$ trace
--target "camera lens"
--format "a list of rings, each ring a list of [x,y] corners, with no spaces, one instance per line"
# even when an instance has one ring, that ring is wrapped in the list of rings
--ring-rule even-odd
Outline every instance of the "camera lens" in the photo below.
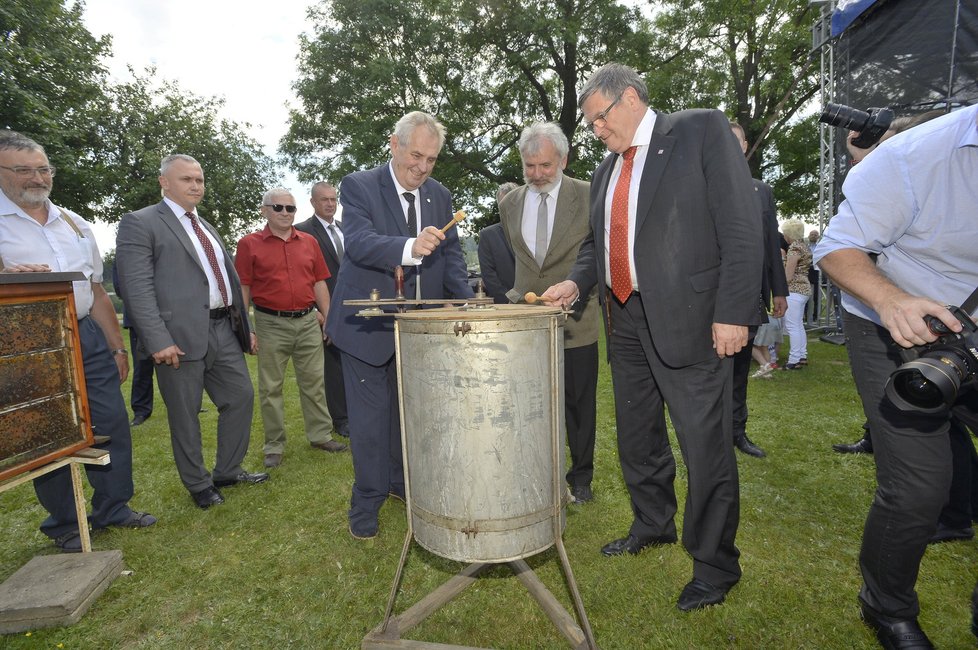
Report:
[[[819,118],[820,122],[847,129],[860,132],[864,130],[871,120],[871,116],[869,113],[840,104],[827,103]]]
[[[956,399],[962,380],[967,376],[968,366],[966,361],[944,351],[935,357],[927,356],[911,361],[903,365],[890,376],[885,387],[885,393],[892,403],[901,410],[928,413],[936,413],[944,411],[952,405]]]

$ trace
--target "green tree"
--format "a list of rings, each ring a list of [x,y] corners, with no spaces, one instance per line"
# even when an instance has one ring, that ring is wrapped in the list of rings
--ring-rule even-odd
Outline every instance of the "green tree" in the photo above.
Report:
[[[89,155],[99,144],[99,121],[108,103],[105,88],[106,73],[101,60],[110,51],[109,37],[94,38],[83,25],[83,2],[76,2],[67,7],[61,0],[4,0],[0,5],[0,128],[13,129],[35,139],[44,146],[51,162],[59,168],[53,199],[89,217],[94,216],[88,206],[103,195],[98,170]]]
[[[818,143],[814,115],[805,116],[818,90],[818,60],[810,55],[811,27],[817,13],[808,0],[660,0],[654,22],[655,50],[663,54],[662,64],[645,68],[653,106],[666,110],[700,107],[719,107],[744,128],[750,148],[748,161],[755,177],[762,178],[772,185],[783,216],[814,214],[817,196]]]
[[[495,189],[501,182],[522,180],[520,158],[514,146],[523,127],[536,119],[559,122],[572,144],[568,173],[587,178],[604,152],[600,143],[578,128],[577,89],[584,77],[606,61],[645,62],[651,59],[650,39],[640,12],[611,0],[531,0],[519,4],[490,0],[324,0],[309,13],[315,25],[313,38],[303,37],[296,90],[301,107],[291,112],[289,131],[281,143],[281,151],[303,181],[333,178],[383,162],[387,157],[387,138],[395,121],[406,112],[418,109],[437,114],[449,133],[434,175],[454,192],[458,206],[476,212],[475,229],[489,221]]]
[[[259,217],[259,206],[263,192],[278,182],[274,162],[262,150],[259,144],[244,132],[249,126],[217,117],[224,100],[196,96],[183,90],[173,81],[154,82],[155,70],[150,67],[142,77],[134,73],[132,80],[111,87],[112,110],[106,117],[102,135],[104,146],[98,153],[98,163],[108,187],[99,217],[108,222],[118,221],[124,213],[160,201],[160,189],[158,181],[160,161],[171,153],[186,153],[200,162],[205,174],[206,192],[200,207],[203,214],[232,245],[240,235],[254,226]]]

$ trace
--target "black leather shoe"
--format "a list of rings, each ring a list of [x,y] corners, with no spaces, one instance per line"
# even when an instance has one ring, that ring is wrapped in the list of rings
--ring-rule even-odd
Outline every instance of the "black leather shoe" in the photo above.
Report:
[[[633,555],[637,554],[647,547],[652,546],[658,546],[672,544],[678,540],[675,536],[669,536],[640,538],[630,534],[625,538],[617,539],[604,546],[601,550],[602,554],[609,557],[621,555],[627,552]]]
[[[876,614],[863,604],[861,608],[862,618],[865,624],[874,631],[877,639],[885,650],[920,650],[933,649],[934,647],[915,619],[886,619]]]
[[[216,487],[209,487],[195,493],[191,493],[192,498],[197,506],[203,509],[206,509],[213,505],[218,505],[224,503],[224,499],[223,497]]]
[[[571,488],[571,494],[573,498],[573,502],[576,503],[581,504],[593,501],[594,497],[590,486],[576,486]]]
[[[839,453],[856,454],[873,454],[873,448],[871,440],[866,438],[863,438],[856,442],[851,444],[833,444],[832,446],[833,450]]]
[[[943,525],[945,524],[938,523],[937,529],[931,538],[928,543],[932,544],[951,541],[968,540],[974,539],[975,534],[973,527],[954,528]]]
[[[734,444],[737,449],[743,453],[753,457],[762,458],[766,456],[766,453],[758,446],[750,440],[746,434],[735,436]]]
[[[677,601],[677,608],[682,611],[690,611],[722,603],[725,598],[727,590],[713,585],[697,578],[693,578],[683,589]]]
[[[256,484],[266,482],[269,478],[269,474],[265,473],[251,473],[243,471],[233,478],[229,479],[214,480],[215,487],[227,487],[242,483]]]
[[[344,424],[339,426],[336,430],[336,433],[340,436],[346,438],[350,438],[350,432],[348,424],[344,423]]]
[[[133,427],[139,426],[147,420],[151,416],[147,415],[137,414],[133,418],[130,424]]]

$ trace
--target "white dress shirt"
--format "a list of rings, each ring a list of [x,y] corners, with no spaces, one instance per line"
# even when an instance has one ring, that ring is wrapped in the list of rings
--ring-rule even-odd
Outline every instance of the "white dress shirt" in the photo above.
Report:
[[[188,234],[197,254],[208,281],[209,289],[209,305],[211,309],[221,308],[225,306],[219,287],[217,279],[211,267],[206,254],[190,220],[186,215],[186,210],[165,196],[164,201],[177,217],[180,223]],[[200,228],[210,242],[223,275],[228,305],[232,304],[232,293],[226,261],[223,252],[223,247],[201,223]],[[192,214],[198,217],[198,223],[200,223],[199,217],[193,209]]]
[[[94,302],[92,282],[102,283],[103,265],[93,232],[88,223],[75,213],[65,210],[81,233],[81,237],[64,219],[61,210],[51,202],[47,201],[48,219],[42,226],[0,191],[0,257],[6,267],[24,264],[46,264],[55,272],[82,272],[88,280],[72,282],[78,320],[88,316]]]
[[[654,110],[648,109],[633,137],[632,145],[637,147],[633,161],[633,165],[629,188],[628,209],[629,265],[632,289],[640,292],[637,282],[634,253],[637,201],[644,167],[649,151],[649,145],[656,117]],[[606,286],[611,287],[609,252],[611,223],[611,214],[614,191],[619,177],[624,159],[619,154],[609,179],[605,200],[604,239],[605,271]]]
[[[392,163],[389,163],[389,168],[394,185],[400,202],[405,223],[407,223],[408,208],[409,204],[403,195],[407,191],[415,196],[414,202],[417,222],[416,225],[417,229],[415,233],[411,233],[409,238],[405,244],[402,254],[401,266],[417,266],[422,264],[423,260],[423,256],[413,257],[412,252],[413,245],[417,237],[420,233],[422,220],[421,215],[422,211],[419,188],[410,191],[401,186],[397,179],[393,169]]]
[[[536,238],[537,218],[541,193],[528,184],[523,206],[521,232],[523,238],[532,255],[536,257]],[[547,234],[547,242],[552,241],[557,199],[562,181],[562,176],[557,176],[557,185],[551,190],[545,193],[548,195],[546,205],[548,217]]]

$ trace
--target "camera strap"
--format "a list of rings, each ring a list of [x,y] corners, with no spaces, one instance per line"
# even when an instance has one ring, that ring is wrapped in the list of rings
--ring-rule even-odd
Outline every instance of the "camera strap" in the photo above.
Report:
[[[961,305],[962,310],[971,315],[978,306],[978,286],[969,296]]]

